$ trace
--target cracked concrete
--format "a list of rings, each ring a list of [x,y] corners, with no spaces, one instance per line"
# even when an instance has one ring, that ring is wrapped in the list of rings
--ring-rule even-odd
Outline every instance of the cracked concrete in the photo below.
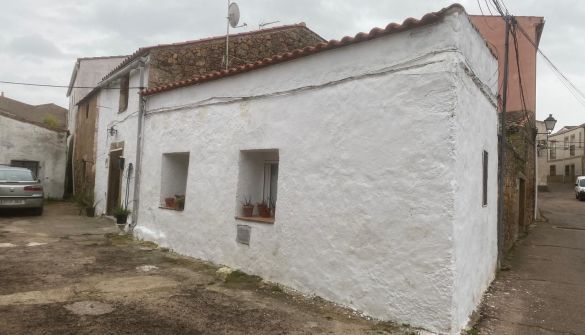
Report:
[[[284,292],[281,287],[261,282],[223,282],[215,276],[218,267],[168,252],[151,243],[136,241],[118,234],[117,226],[107,219],[93,219],[77,216],[75,208],[65,202],[47,205],[43,217],[29,218],[19,213],[15,219],[12,214],[0,213],[0,334],[61,334],[266,334],[414,334],[389,323],[381,323],[362,318],[355,312],[327,303],[322,300]]]
[[[571,185],[552,185],[551,192],[539,193],[540,208],[547,221],[537,223],[527,237],[519,241],[507,260],[511,270],[500,272],[484,299],[481,314],[481,319],[477,327],[479,334],[508,335],[578,335],[585,334],[585,235],[585,202],[576,201]],[[561,227],[571,227],[571,229],[558,229]]]

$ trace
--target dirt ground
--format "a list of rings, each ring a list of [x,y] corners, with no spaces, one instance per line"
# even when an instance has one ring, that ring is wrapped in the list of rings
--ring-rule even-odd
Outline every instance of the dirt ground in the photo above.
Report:
[[[514,335],[550,335],[555,334],[570,335],[585,334],[585,202],[576,201],[571,185],[551,185],[551,192],[539,193],[539,206],[546,221],[537,223],[528,235],[518,243],[507,260],[510,267],[508,271],[502,271],[484,298],[482,313],[482,319],[473,334]]]
[[[348,310],[340,308],[316,298],[311,299],[292,293],[285,293],[281,287],[261,282],[258,278],[238,274],[230,276],[226,282],[216,276],[217,268],[205,263],[180,256],[159,248],[154,244],[135,241],[128,237],[119,235],[114,223],[107,219],[93,219],[79,216],[76,209],[69,203],[54,203],[47,206],[43,217],[30,217],[20,212],[0,213],[0,334],[264,334],[414,334],[391,324],[367,320]]]

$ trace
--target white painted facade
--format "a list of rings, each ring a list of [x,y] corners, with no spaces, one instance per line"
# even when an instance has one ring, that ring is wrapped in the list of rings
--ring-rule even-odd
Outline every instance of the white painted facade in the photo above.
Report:
[[[101,80],[105,76],[126,58],[126,56],[121,56],[117,57],[108,57],[82,58],[78,59],[73,70],[67,94],[69,98],[69,109],[68,120],[69,130],[71,134],[75,134],[76,120],[78,109],[77,104],[92,91],[91,87],[95,87]]]
[[[140,80],[139,69],[134,69],[130,73],[128,108],[123,112],[119,113],[119,103],[120,91],[116,89],[101,89],[98,93],[98,113],[96,169],[95,198],[98,203],[95,210],[98,215],[107,213],[106,203],[108,189],[109,167],[109,156],[112,143],[124,143],[123,155],[126,167],[121,184],[121,199],[124,203],[128,185],[128,206],[129,210],[134,210],[134,174],[130,174],[130,184],[127,183],[128,166],[132,164],[135,168],[138,124],[139,94]],[[108,86],[113,87],[120,87],[119,80],[115,80]],[[107,130],[113,126],[116,132],[112,137]],[[148,78],[148,70],[145,68],[145,78]]]
[[[63,196],[66,165],[67,149],[67,132],[52,130],[45,127],[2,115],[0,115],[0,163],[10,164],[12,160],[38,162],[38,174],[37,178],[41,180],[43,185],[46,197],[61,199]]]
[[[547,177],[549,172],[548,167],[548,157],[547,140],[546,129],[544,121],[540,121],[536,120],[535,122],[537,130],[536,142],[537,144],[536,153],[537,161],[536,170],[537,186],[542,188],[548,186]]]
[[[547,173],[548,179],[552,182],[574,183],[574,176],[581,176],[585,174],[584,162],[585,160],[585,126],[581,125],[570,129],[562,129],[558,132],[549,136],[548,164]],[[550,166],[554,166],[555,174],[551,175],[552,171]]]
[[[479,33],[473,28],[463,10],[452,9],[441,22],[233,76],[148,97],[145,127],[139,216],[135,234],[181,253],[235,268],[350,307],[376,318],[409,324],[442,334],[457,334],[465,326],[495,274],[497,254],[496,230],[497,202],[497,131],[496,98],[498,65]],[[274,224],[247,222],[233,218],[240,212],[240,201],[249,194],[240,194],[243,150],[278,150],[279,165],[277,210]],[[174,152],[190,152],[184,212],[161,209],[162,156]],[[487,205],[482,205],[482,151],[489,153]],[[251,225],[250,245],[236,243],[236,225]],[[136,132],[119,122],[118,136],[135,136]],[[98,173],[96,185],[103,184],[104,173]],[[107,98],[100,98],[100,104],[107,104]],[[100,109],[100,137],[103,132]]]

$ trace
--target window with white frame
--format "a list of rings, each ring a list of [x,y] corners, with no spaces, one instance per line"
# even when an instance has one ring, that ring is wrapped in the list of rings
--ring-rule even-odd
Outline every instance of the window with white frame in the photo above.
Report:
[[[264,150],[244,150],[240,152],[239,172],[237,194],[237,203],[236,218],[241,219],[272,223],[275,217],[278,192],[279,154],[278,149],[266,149]]]
[[[161,178],[161,191],[160,195],[161,205],[162,208],[177,210],[182,211],[185,206],[187,184],[188,176],[189,160],[190,154],[187,152],[182,152],[178,153],[166,153],[162,155]]]

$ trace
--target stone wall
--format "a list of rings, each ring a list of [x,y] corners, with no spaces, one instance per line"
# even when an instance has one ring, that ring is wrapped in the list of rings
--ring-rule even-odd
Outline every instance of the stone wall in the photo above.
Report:
[[[504,252],[510,251],[518,237],[525,233],[528,227],[534,220],[536,188],[535,150],[534,152],[536,131],[529,122],[525,125],[508,127],[508,144],[505,152],[504,173],[505,182],[504,193]],[[521,210],[522,195],[524,200],[523,210]],[[521,191],[522,183],[524,186],[524,192]]]
[[[225,38],[221,37],[201,41],[172,45],[154,49],[150,52],[149,87],[154,87],[214,71],[220,70],[225,67],[223,60],[225,53]],[[237,66],[255,61],[281,53],[320,43],[324,40],[318,35],[302,25],[298,25],[280,29],[272,29],[230,36],[230,66]]]
[[[95,150],[95,144],[98,114],[97,99],[97,95],[93,95],[79,104],[76,120],[76,135],[74,139],[73,164],[73,184],[74,194],[89,193],[93,193],[95,182],[95,163],[96,159]]]

